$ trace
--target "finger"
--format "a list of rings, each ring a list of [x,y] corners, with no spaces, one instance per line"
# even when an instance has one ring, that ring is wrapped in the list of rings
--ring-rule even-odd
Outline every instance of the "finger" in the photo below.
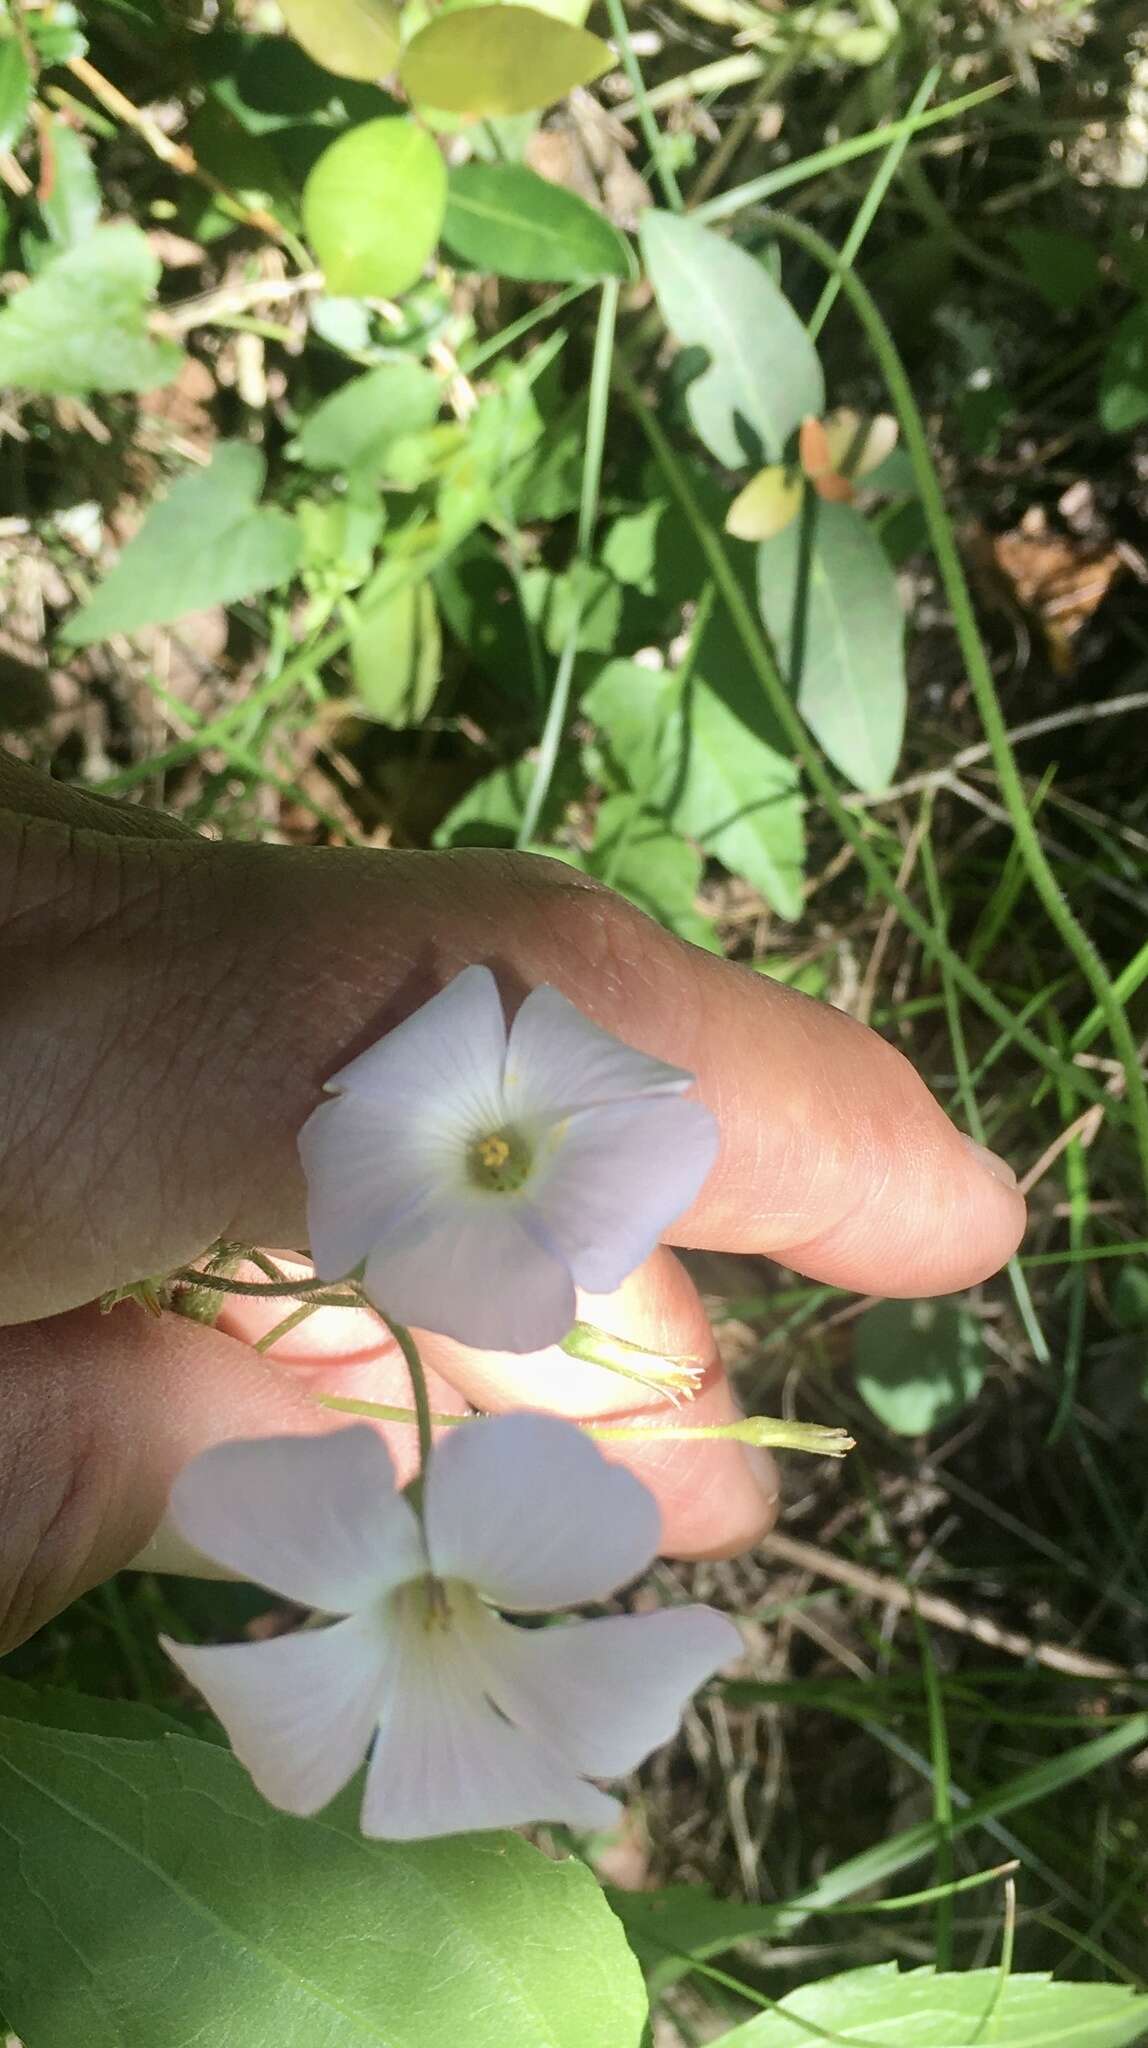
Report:
[[[6,1423],[0,1438],[0,1650],[11,1648],[78,1595],[145,1551],[162,1519],[172,1478],[188,1459],[206,1446],[230,1437],[309,1432],[345,1425],[346,1419],[316,1406],[298,1375],[268,1365],[243,1342],[180,1316],[153,1317],[126,1303],[105,1317],[90,1309],[0,1332],[0,1400]],[[377,1401],[401,1400],[400,1373],[393,1361],[357,1359],[348,1368]],[[141,1560],[157,1569],[204,1568],[187,1547],[168,1540]],[[403,1477],[410,1477],[416,1459],[412,1431],[384,1431]]]
[[[669,1359],[696,1361],[700,1387],[694,1398],[676,1407],[663,1395],[597,1365],[572,1359],[556,1347],[531,1355],[481,1353],[425,1332],[418,1339],[433,1411],[460,1412],[462,1394],[477,1408],[498,1412],[517,1407],[540,1408],[584,1421],[639,1422],[651,1431],[676,1423],[708,1426],[734,1420],[740,1413],[718,1360],[711,1329],[692,1281],[671,1253],[659,1252],[612,1297],[584,1297],[582,1307],[598,1327]],[[762,1538],[775,1520],[778,1492],[777,1472],[769,1456],[733,1442],[674,1440],[651,1436],[647,1441],[605,1440],[606,1455],[630,1466],[654,1492],[662,1514],[662,1549],[667,1555],[696,1557],[734,1554]],[[375,1318],[365,1311],[322,1309],[281,1338],[266,1355],[269,1361],[340,1394],[358,1392],[358,1375],[385,1362],[396,1392],[364,1397],[410,1404],[409,1380],[399,1352]],[[272,1331],[285,1305],[262,1297],[227,1296],[218,1326],[251,1344]],[[303,1268],[277,1261],[296,1276]]]
[[[21,833],[11,909],[29,965],[5,1000],[5,1065],[0,1087],[0,1223],[8,1249],[0,1312],[14,1321],[192,1258],[217,1236],[302,1245],[305,1201],[295,1139],[326,1078],[473,960],[493,965],[509,1002],[549,980],[613,1033],[692,1072],[721,1129],[721,1156],[697,1202],[672,1233],[683,1244],[770,1253],[811,1276],[867,1292],[915,1295],[951,1290],[982,1278],[1010,1256],[1024,1225],[1023,1199],[957,1132],[905,1060],[878,1037],[834,1010],[678,942],[615,896],[540,858],[483,852],[403,855],[123,840],[88,830],[61,844],[62,827],[39,819]]]

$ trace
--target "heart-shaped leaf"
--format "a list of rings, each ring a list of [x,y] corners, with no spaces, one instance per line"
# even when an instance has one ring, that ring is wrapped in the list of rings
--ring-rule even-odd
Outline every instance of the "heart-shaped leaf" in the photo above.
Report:
[[[259,450],[242,443],[220,443],[208,470],[183,476],[167,496],[152,507],[140,529],[88,603],[68,623],[62,636],[69,644],[82,645],[149,624],[170,621],[208,606],[226,604],[288,582],[295,570],[301,549],[297,524],[282,510],[257,505],[266,467]]]
[[[394,68],[399,52],[398,8],[388,0],[279,0],[289,32],[313,61],[336,75],[369,82],[385,76]]]
[[[437,242],[446,204],[447,172],[434,138],[405,116],[387,117],[360,124],[344,133],[322,153],[308,176],[303,193],[303,222],[331,293],[354,297],[393,297],[416,282]]]
[[[731,468],[780,460],[787,439],[807,414],[820,415],[824,408],[824,383],[819,359],[805,328],[762,262],[723,236],[684,217],[652,209],[643,214],[640,237],[645,264],[665,322],[681,343],[704,348],[710,365],[688,386],[687,405],[694,429],[716,459]]]
[[[522,113],[546,106],[609,69],[615,61],[608,46],[590,33],[528,5],[465,7],[439,14],[414,36],[401,59],[401,79],[412,100],[447,112],[488,118]]]
[[[149,390],[172,380],[183,362],[181,351],[169,342],[153,340],[146,325],[149,302],[161,270],[141,231],[125,223],[101,228],[53,260],[28,286],[14,295],[0,314],[0,384],[29,392],[58,395]]]
[[[797,701],[799,710],[834,765],[860,789],[881,792],[891,781],[901,747],[906,709],[903,615],[892,567],[864,518],[850,506],[814,500],[811,536],[805,520],[795,520],[760,546],[758,558],[759,609],[787,676],[798,666]],[[809,547],[808,584],[803,635],[795,618],[803,550]]]
[[[470,163],[451,171],[442,237],[454,255],[474,269],[525,281],[576,282],[610,276],[626,279],[637,273],[628,243],[612,224],[576,195],[539,176],[523,165]]]

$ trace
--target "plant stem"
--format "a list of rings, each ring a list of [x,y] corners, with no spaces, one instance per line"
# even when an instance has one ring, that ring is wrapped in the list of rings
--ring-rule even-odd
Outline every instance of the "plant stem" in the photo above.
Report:
[[[669,206],[675,213],[683,210],[683,197],[672,165],[666,156],[664,139],[653,116],[641,71],[633,51],[623,0],[605,0],[612,33],[617,43],[620,57],[634,96],[635,108],[645,141]]]
[[[425,1372],[417,1347],[409,1329],[380,1312],[376,1311],[403,1353],[411,1383],[418,1432],[420,1471],[424,1479],[428,1469],[433,1447],[432,1430],[433,1421]]]

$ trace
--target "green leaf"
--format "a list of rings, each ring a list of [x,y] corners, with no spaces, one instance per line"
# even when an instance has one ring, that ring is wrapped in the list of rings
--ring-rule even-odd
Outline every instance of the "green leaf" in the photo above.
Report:
[[[1119,324],[1111,340],[1101,368],[1099,410],[1102,424],[1109,432],[1128,432],[1148,418],[1148,300],[1130,312]]]
[[[279,508],[258,506],[266,465],[258,450],[243,443],[219,443],[209,468],[182,477],[167,496],[151,508],[142,526],[88,603],[67,623],[62,638],[71,645],[82,645],[120,633],[130,633],[144,625],[170,621],[210,606],[223,605],[287,583],[297,568],[301,539],[295,522]]]
[[[628,243],[612,224],[579,197],[521,165],[469,163],[451,171],[442,237],[456,257],[478,271],[526,281],[577,282],[611,276],[629,280],[636,270]]]
[[[59,247],[66,248],[85,240],[97,226],[101,210],[101,193],[88,146],[82,136],[58,116],[46,124],[50,137],[47,160],[51,163],[51,185],[47,196],[40,203],[40,212],[51,239]]]
[[[536,770],[535,762],[527,757],[495,770],[477,781],[443,819],[433,834],[435,846],[514,846]],[[544,834],[557,823],[567,802],[582,789],[569,753],[560,753],[538,828]]]
[[[706,349],[710,365],[687,388],[687,408],[696,433],[717,460],[732,468],[779,460],[789,437],[806,415],[821,415],[825,405],[824,383],[818,356],[805,328],[762,262],[719,234],[684,217],[652,209],[643,214],[639,241],[663,318],[679,342]]]
[[[401,80],[413,100],[448,112],[483,117],[511,115],[546,106],[602,74],[616,62],[608,46],[592,34],[530,6],[485,6],[443,12],[427,24],[408,44],[401,63]]]
[[[968,1310],[950,1301],[919,1300],[880,1302],[858,1322],[855,1352],[856,1388],[871,1410],[894,1433],[911,1437],[925,1432],[954,1417],[979,1394],[985,1375],[984,1345],[979,1319]]]
[[[593,846],[580,864],[586,872],[608,884],[669,930],[709,951],[721,951],[711,920],[698,909],[697,898],[703,863],[695,848],[646,808],[639,797],[625,792],[605,799],[598,809]]]
[[[653,1890],[632,1892],[607,1888],[608,1900],[622,1922],[631,1945],[643,1966],[653,1995],[689,1972],[692,1958],[702,1960],[721,1954],[744,1939],[760,1939],[768,1924],[762,1904],[717,1897],[707,1887],[679,1884]]]
[[[176,1716],[137,1702],[97,1698],[55,1686],[35,1686],[0,1675],[0,1718],[63,1729],[76,1733],[115,1737],[126,1740],[152,1741],[165,1734],[199,1734],[199,1730]],[[203,1719],[203,1733],[206,1740],[217,1740],[215,1724]]]
[[[23,133],[31,103],[32,79],[22,45],[15,33],[10,32],[0,37],[0,152],[8,152]]]
[[[797,694],[797,707],[832,763],[860,789],[877,792],[889,786],[899,757],[906,711],[904,622],[894,574],[881,547],[862,516],[849,506],[813,501],[814,518],[803,651]],[[794,615],[802,550],[807,543],[807,524],[803,517],[760,546],[758,553],[758,594],[760,611],[785,673],[793,672]]]
[[[365,1841],[357,1835],[353,1795],[306,1823],[279,1815],[263,1802],[229,1752],[195,1740],[119,1741],[8,1722],[0,1739],[0,1893],[4,1897],[5,1938],[0,1956],[0,2000],[8,2023],[37,2048],[190,2048],[191,2042],[240,2042],[244,2048],[437,2048],[453,2042],[483,2048],[638,2048],[647,2006],[638,1969],[591,1873],[577,1860],[553,1863],[514,1835],[488,1835],[404,1846]]]
[[[298,457],[309,467],[317,470],[378,472],[389,446],[402,436],[421,431],[436,419],[442,396],[442,385],[432,372],[413,360],[387,363],[348,382],[319,405],[304,422],[296,443]]]
[[[431,708],[441,676],[441,632],[433,588],[428,580],[401,584],[380,604],[362,611],[349,648],[357,695],[371,717],[396,728],[419,724]]]
[[[697,678],[684,692],[678,676],[622,660],[607,663],[583,699],[583,709],[601,728],[630,785],[645,803],[736,873],[746,878],[783,917],[796,917],[802,908],[802,806],[794,765],[753,732],[707,683]]]
[[[397,8],[388,0],[279,0],[287,28],[311,60],[336,75],[370,82],[387,75],[395,67],[400,45]]]
[[[1092,242],[1081,236],[1056,230],[1031,227],[1011,231],[1008,239],[1020,258],[1026,273],[1034,287],[1050,306],[1057,310],[1076,311],[1094,298],[1101,285],[1100,249]]]
[[[92,392],[148,391],[173,379],[185,358],[174,344],[151,339],[146,323],[148,305],[161,269],[139,228],[126,223],[96,229],[86,241],[58,256],[0,312],[0,384],[35,393],[76,396]]]
[[[1120,1328],[1126,1331],[1136,1331],[1148,1328],[1148,1267],[1125,1262],[1122,1267],[1113,1286],[1111,1304],[1113,1317]]]
[[[880,2048],[965,2048],[978,2039],[990,2048],[1127,2048],[1148,2030],[1148,1998],[1137,1997],[1127,1986],[1056,1981],[1044,1974],[1011,1975],[1003,1985],[995,1969],[937,1974],[931,1965],[904,1972],[893,1962],[864,1967],[799,1988],[780,2001],[780,2009],[757,2017],[722,2036],[714,2048],[794,2048],[815,2038],[783,2015],[789,2014],[833,2035],[836,2041],[880,2044]],[[977,2032],[990,2011],[987,2030]]]
[[[308,177],[303,192],[303,222],[331,293],[359,297],[393,297],[416,282],[437,242],[446,204],[447,172],[434,138],[405,116],[372,119],[344,133],[322,153]]]

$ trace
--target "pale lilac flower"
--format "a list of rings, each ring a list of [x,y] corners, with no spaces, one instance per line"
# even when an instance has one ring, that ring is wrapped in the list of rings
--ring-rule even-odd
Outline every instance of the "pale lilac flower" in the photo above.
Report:
[[[694,1077],[629,1047],[595,1026],[551,986],[542,985],[527,996],[508,1031],[494,976],[474,965],[326,1084],[337,1099],[319,1106],[300,1132],[313,1260],[321,1279],[341,1279],[365,1260],[364,1288],[373,1303],[397,1321],[488,1349],[529,1352],[562,1340],[576,1318],[575,1285],[593,1294],[612,1292],[643,1260],[700,1189],[718,1149],[715,1120],[700,1102],[682,1100]]]
[[[319,1436],[227,1442],[195,1457],[175,1483],[170,1509],[179,1532],[206,1555],[288,1598],[342,1617],[330,1625],[256,1643],[200,1648],[164,1639],[167,1652],[213,1707],[262,1794],[282,1810],[305,1816],[327,1805],[371,1750],[361,1815],[365,1834],[399,1840],[550,1820],[589,1830],[613,1824],[621,1808],[587,1779],[622,1776],[673,1734],[688,1694],[741,1649],[733,1622],[704,1605],[533,1628],[514,1626],[493,1609],[528,1615],[601,1600],[648,1567],[659,1539],[659,1516],[652,1494],[568,1421],[526,1412],[458,1425],[434,1452],[425,1484],[423,1525],[396,1485],[382,1438],[364,1424]]]

